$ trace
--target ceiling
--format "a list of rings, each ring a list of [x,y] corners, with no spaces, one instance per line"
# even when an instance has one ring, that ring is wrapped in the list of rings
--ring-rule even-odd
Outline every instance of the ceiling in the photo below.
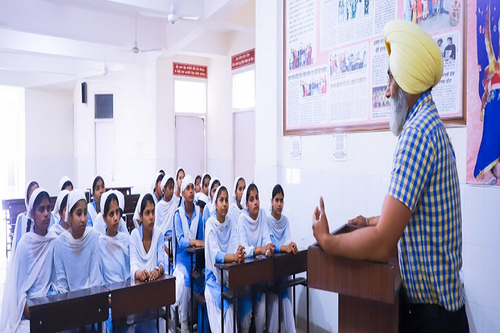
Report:
[[[77,79],[104,75],[110,72],[121,71],[129,64],[145,59],[185,54],[207,57],[222,57],[228,55],[231,37],[237,32],[247,33],[253,37],[255,28],[255,0],[174,0],[176,12],[179,16],[199,16],[199,21],[180,20],[174,24],[170,23],[167,18],[173,0],[0,0],[0,85],[8,85],[28,87],[44,87],[51,86],[72,89]],[[141,52],[137,53],[132,52],[135,40]]]

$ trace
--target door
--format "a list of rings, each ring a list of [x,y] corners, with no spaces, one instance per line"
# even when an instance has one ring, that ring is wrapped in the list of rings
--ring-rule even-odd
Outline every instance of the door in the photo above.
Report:
[[[245,179],[247,185],[254,181],[255,153],[255,114],[253,110],[251,111],[233,113],[234,117],[234,173],[235,171],[234,178],[241,176]]]
[[[198,116],[176,116],[176,159],[177,167],[182,167],[185,171],[186,174],[190,174],[193,178],[197,175],[201,175],[205,170],[205,128],[204,117]]]
[[[95,168],[96,174],[102,176],[106,181],[113,182],[115,147],[114,121],[95,121]]]

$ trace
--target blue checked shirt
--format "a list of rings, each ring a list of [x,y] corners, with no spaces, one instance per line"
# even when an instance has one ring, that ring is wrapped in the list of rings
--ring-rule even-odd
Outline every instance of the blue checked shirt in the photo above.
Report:
[[[396,148],[388,194],[408,207],[412,212],[411,218],[403,233],[398,245],[401,275],[410,303],[438,304],[450,311],[459,310],[464,303],[464,291],[459,276],[462,263],[462,229],[459,182],[454,151],[431,95],[430,91],[426,91],[416,102],[408,116]]]

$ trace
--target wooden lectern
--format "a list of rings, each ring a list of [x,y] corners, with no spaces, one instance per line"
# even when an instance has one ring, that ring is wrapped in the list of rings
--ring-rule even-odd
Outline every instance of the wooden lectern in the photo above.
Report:
[[[339,293],[339,316],[338,320],[340,333],[351,332],[398,332],[399,306],[399,291],[401,279],[397,255],[397,249],[395,249],[394,254],[386,264],[368,261],[351,260],[326,254],[317,243],[308,248],[308,281],[309,287]],[[361,227],[346,224],[332,234],[339,234],[351,232]]]

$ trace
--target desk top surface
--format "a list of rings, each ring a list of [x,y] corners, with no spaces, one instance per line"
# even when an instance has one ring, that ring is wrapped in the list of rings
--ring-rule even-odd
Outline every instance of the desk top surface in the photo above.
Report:
[[[94,287],[55,295],[43,297],[39,297],[28,300],[29,307],[34,307],[53,303],[57,302],[68,301],[73,301],[81,299],[88,299],[88,296],[97,296],[108,297],[109,291],[108,289],[102,286],[97,286],[99,287]]]
[[[124,289],[144,286],[145,285],[149,285],[161,283],[166,283],[162,281],[171,281],[169,280],[175,281],[175,277],[168,275],[163,275],[158,279],[154,281],[146,282],[142,282],[138,280],[133,281],[131,280],[123,281],[105,285],[105,288],[110,292],[112,292]]]
[[[189,246],[191,247],[187,247],[184,251],[190,253],[199,253],[204,251],[204,247],[199,247]]]
[[[232,262],[230,263],[215,263],[215,267],[216,267],[223,270],[231,270],[235,269],[240,268],[243,266],[251,266],[251,265],[265,261],[268,261],[272,263],[273,259],[273,257],[268,257],[261,255],[259,255],[253,258],[247,258],[241,263]]]

